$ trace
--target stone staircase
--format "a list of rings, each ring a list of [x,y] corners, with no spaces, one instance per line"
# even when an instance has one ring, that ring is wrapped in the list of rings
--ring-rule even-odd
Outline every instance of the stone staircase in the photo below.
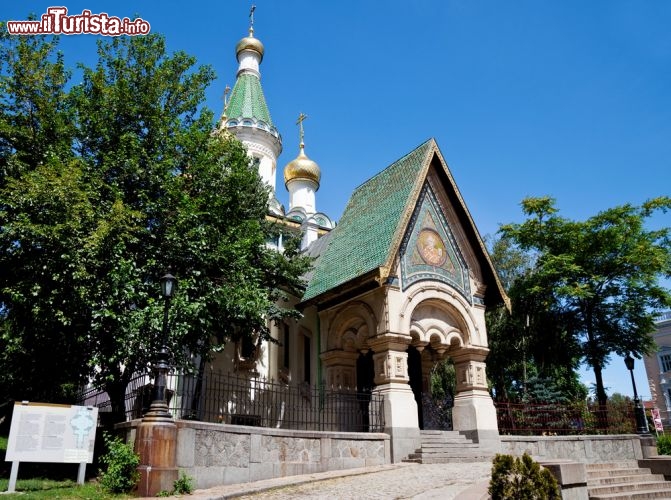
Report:
[[[439,463],[464,462],[472,462],[491,461],[493,457],[491,453],[481,451],[479,445],[466,437],[457,431],[420,430],[421,440],[421,447],[409,455],[405,462],[413,462],[425,464]]]
[[[593,500],[618,499],[671,499],[671,482],[664,481],[664,476],[660,474],[652,474],[650,469],[639,468],[636,461],[617,461],[619,462],[586,464],[587,483],[589,498]]]

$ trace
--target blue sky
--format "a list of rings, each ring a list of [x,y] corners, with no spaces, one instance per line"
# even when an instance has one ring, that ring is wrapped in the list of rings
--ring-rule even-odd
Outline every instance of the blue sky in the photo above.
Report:
[[[523,221],[519,203],[526,196],[552,195],[565,216],[580,219],[616,205],[671,194],[671,2],[660,0],[641,2],[614,0],[515,1],[417,0],[315,2],[306,0],[256,0],[255,33],[267,50],[261,67],[263,87],[273,120],[283,136],[284,152],[278,161],[280,169],[298,153],[296,118],[301,111],[309,116],[305,123],[306,153],[322,167],[322,183],[317,195],[317,208],[338,220],[353,188],[428,138],[435,137],[482,235],[495,233],[501,223]],[[165,34],[170,51],[184,50],[214,68],[219,78],[207,93],[207,105],[217,113],[221,113],[223,88],[234,83],[237,66],[234,46],[247,31],[250,1],[202,2],[78,1],[63,2],[72,15],[86,9],[120,17],[138,15],[150,23],[152,31]],[[64,36],[61,45],[70,66],[79,61],[92,62],[95,55],[95,35]],[[25,19],[29,11],[41,16],[54,3],[30,0],[3,5],[3,19]],[[613,391],[631,395],[631,383],[619,357],[604,372],[605,385]],[[641,362],[637,364],[637,385],[642,395],[650,394]],[[671,226],[671,213],[654,218],[652,226]],[[278,177],[278,198],[287,205],[288,198]]]

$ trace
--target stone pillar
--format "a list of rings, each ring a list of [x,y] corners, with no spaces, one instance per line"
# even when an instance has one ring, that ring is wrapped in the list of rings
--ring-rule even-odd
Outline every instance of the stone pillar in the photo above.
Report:
[[[383,334],[367,341],[373,352],[376,386],[373,392],[383,397],[384,417],[385,421],[384,432],[389,434],[391,438],[391,456],[392,462],[399,462],[421,447],[417,406],[409,384],[407,356],[406,351],[411,339],[405,336],[396,334]]]
[[[462,432],[479,444],[481,450],[496,453],[501,451],[501,444],[498,429],[496,410],[491,397],[488,391],[485,360],[489,351],[488,349],[479,347],[465,347],[451,355],[454,362],[457,380],[457,393],[455,397],[453,412],[453,429]]]
[[[138,468],[140,476],[136,495],[142,497],[155,497],[161,491],[173,491],[174,481],[178,479],[178,470],[176,463],[177,428],[173,419],[160,415],[153,415],[150,410],[138,426],[135,439],[135,451],[140,457],[140,464]]]
[[[359,353],[355,351],[353,352],[338,350],[324,352],[320,355],[325,369],[325,384],[330,389],[356,389],[356,363]]]
[[[340,392],[342,397],[330,400],[328,404],[333,405],[330,409],[335,413],[331,422],[332,427],[327,426],[322,430],[339,431],[359,431],[362,427],[362,418],[358,404],[353,395],[356,390],[356,363],[359,353],[350,351],[335,350],[322,353],[321,358],[325,368],[326,385],[328,389]]]

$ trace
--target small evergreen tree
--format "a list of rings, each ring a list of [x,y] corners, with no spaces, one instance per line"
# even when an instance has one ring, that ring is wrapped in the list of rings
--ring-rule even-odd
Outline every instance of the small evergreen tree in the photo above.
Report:
[[[549,470],[543,468],[526,453],[520,458],[509,455],[497,454],[493,460],[492,475],[488,491],[493,500],[557,500],[562,499],[557,481]]]

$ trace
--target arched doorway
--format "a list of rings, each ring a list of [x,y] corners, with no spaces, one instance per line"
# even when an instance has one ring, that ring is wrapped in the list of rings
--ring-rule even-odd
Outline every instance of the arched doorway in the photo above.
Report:
[[[419,428],[423,430],[452,430],[452,409],[456,392],[456,378],[454,366],[450,358],[443,358],[430,347],[419,349],[412,345],[407,348],[409,384],[412,390],[415,401],[417,405]]]
[[[451,359],[447,357],[434,362],[430,370],[428,377],[428,389],[423,399],[424,429],[439,430],[453,430],[452,413],[456,391],[456,376],[454,364]]]
[[[365,353],[361,353],[357,359],[356,366],[357,396],[357,402],[359,414],[361,415],[362,431],[367,432],[369,429],[370,422],[369,403],[370,405],[372,391],[374,387],[374,371],[373,354],[370,350]]]
[[[412,390],[417,407],[418,415],[419,428],[424,430],[423,413],[423,407],[422,403],[424,386],[422,368],[422,355],[416,347],[410,345],[407,350],[408,356],[407,360],[408,366],[408,370],[409,384]]]

